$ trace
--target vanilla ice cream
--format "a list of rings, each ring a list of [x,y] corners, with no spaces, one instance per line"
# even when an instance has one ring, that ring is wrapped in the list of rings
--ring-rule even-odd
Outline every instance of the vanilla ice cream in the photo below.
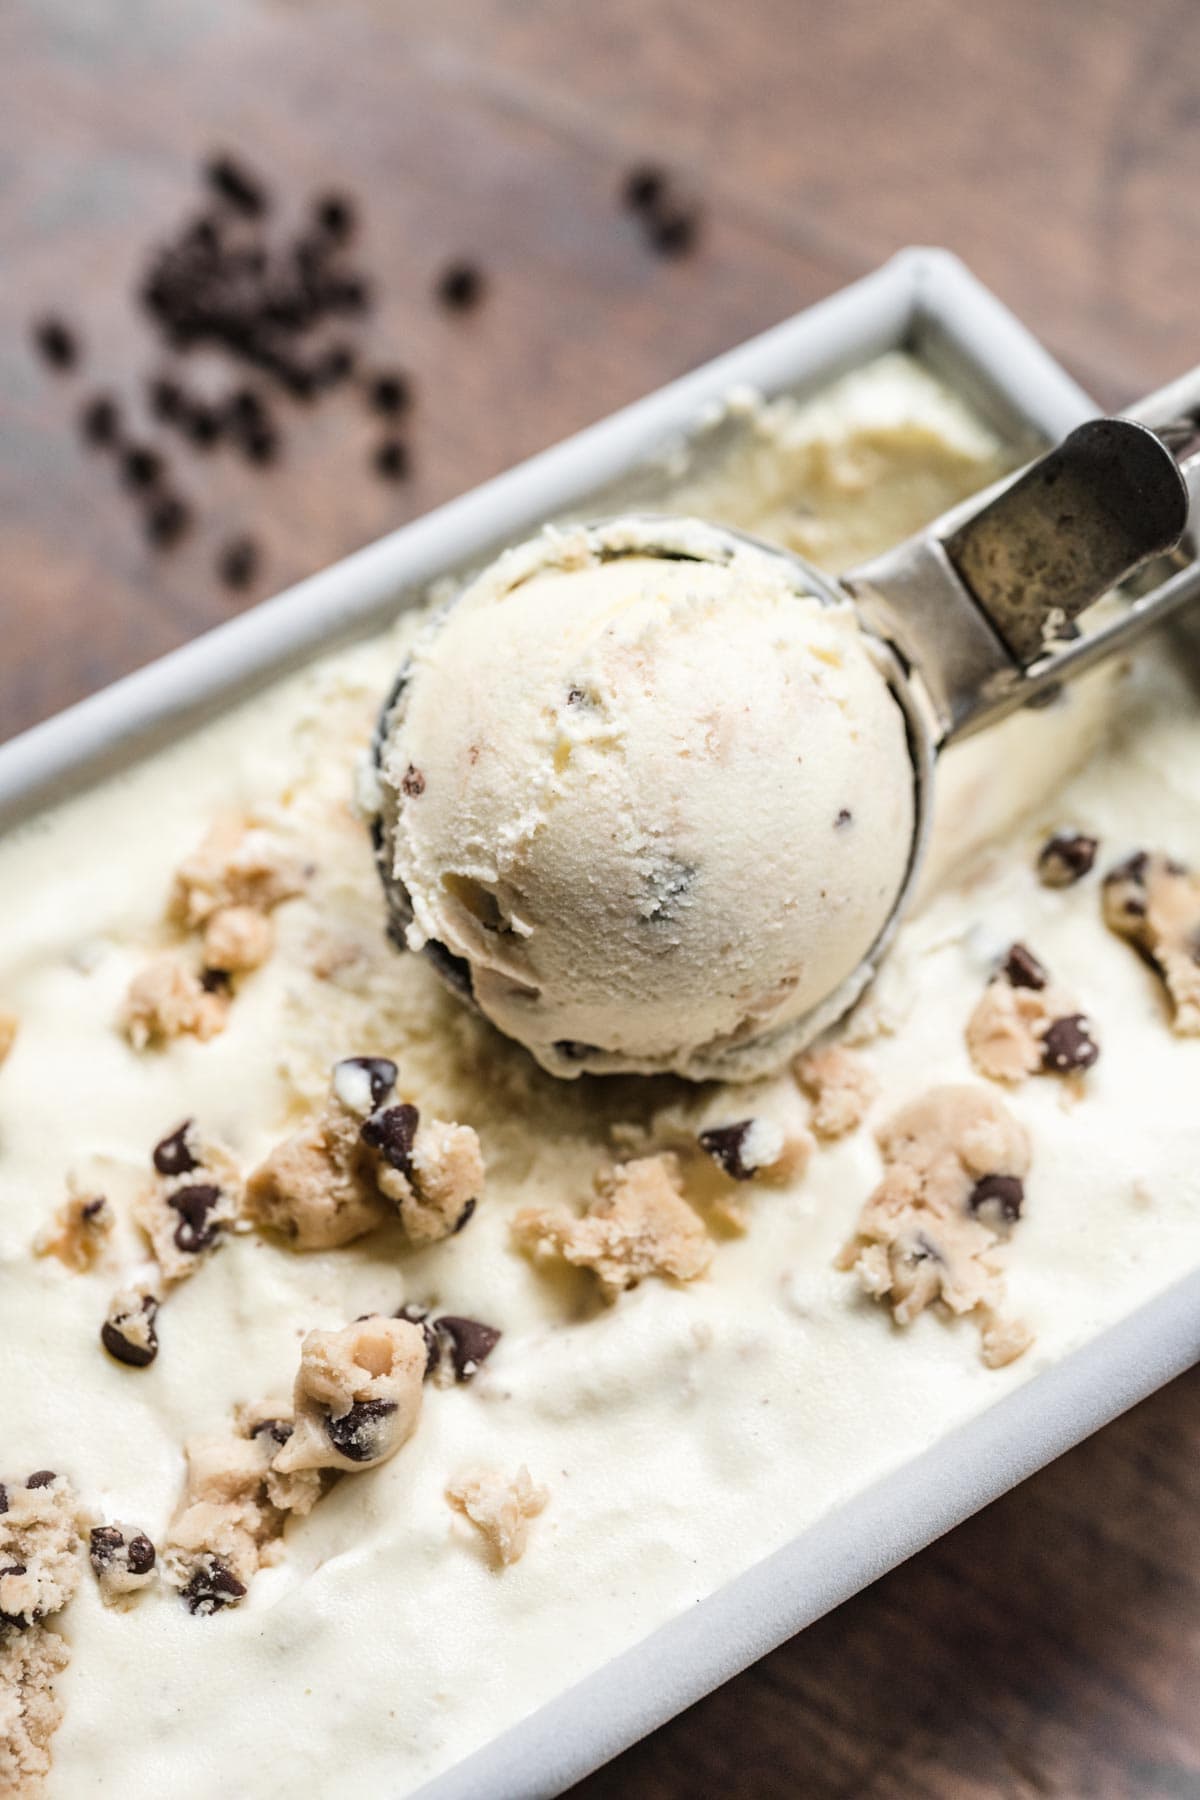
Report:
[[[602,527],[552,532],[501,557],[419,641],[390,717],[380,755],[386,879],[412,914],[404,935],[411,949],[433,942],[441,966],[449,953],[483,1013],[554,1073],[669,1070],[691,1077],[750,1076],[794,1053],[810,1012],[853,978],[890,917],[913,856],[914,778],[901,711],[872,642],[850,608],[804,588],[800,567],[688,520]]]

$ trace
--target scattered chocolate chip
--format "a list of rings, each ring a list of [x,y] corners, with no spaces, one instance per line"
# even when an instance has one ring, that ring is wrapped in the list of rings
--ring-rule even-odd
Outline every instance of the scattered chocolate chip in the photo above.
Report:
[[[73,367],[79,359],[79,341],[75,332],[58,315],[48,315],[34,323],[33,334],[35,346],[47,365],[61,372]]]
[[[418,797],[424,793],[426,785],[426,779],[422,772],[410,763],[407,768],[401,782],[401,791],[406,797],[413,798]]]
[[[395,1062],[389,1058],[373,1056],[356,1056],[342,1059],[335,1067],[335,1083],[338,1068],[350,1068],[363,1071],[368,1076],[372,1110],[379,1109],[394,1089],[398,1078],[398,1068]]]
[[[373,1112],[363,1123],[359,1134],[367,1144],[379,1151],[390,1166],[411,1179],[413,1172],[411,1154],[419,1121],[419,1109],[410,1103],[402,1103],[396,1106]]]
[[[85,1203],[81,1211],[81,1219],[89,1224],[93,1223],[103,1215],[107,1207],[107,1199],[103,1196],[98,1196]]]
[[[364,1463],[374,1460],[381,1454],[382,1421],[397,1411],[396,1402],[377,1400],[369,1400],[356,1403],[344,1414],[326,1420],[325,1431],[333,1447],[350,1461]]]
[[[642,164],[632,167],[623,180],[621,190],[622,203],[628,208],[636,212],[647,212],[657,207],[666,195],[668,187],[668,176],[662,168],[652,164]]]
[[[266,408],[262,398],[254,389],[243,387],[236,390],[230,395],[226,404],[226,415],[232,425],[239,430],[260,426],[267,417]]]
[[[690,252],[695,245],[699,228],[699,213],[693,209],[680,207],[654,219],[650,225],[649,238],[652,245],[660,255],[670,258],[680,257]]]
[[[328,238],[338,242],[344,241],[351,235],[357,223],[355,207],[351,199],[343,193],[332,192],[319,197],[313,208],[315,218],[322,233]]]
[[[567,705],[578,705],[583,704],[586,698],[585,690],[577,686],[573,686],[568,690],[567,697]]]
[[[471,1197],[466,1203],[451,1231],[451,1235],[457,1235],[464,1229],[476,1212],[478,1203],[477,1198]]]
[[[57,1478],[56,1472],[48,1469],[42,1469],[30,1475],[27,1479],[25,1485],[28,1490],[35,1490],[51,1486]]]
[[[233,539],[223,546],[218,555],[217,562],[218,575],[225,586],[236,589],[246,588],[253,581],[258,571],[259,551],[256,541],[250,536],[244,535]]]
[[[373,452],[372,461],[376,472],[385,479],[398,481],[406,478],[409,473],[410,464],[407,446],[400,439],[388,438],[379,444]]]
[[[852,821],[853,816],[851,810],[847,808],[841,808],[838,812],[834,820],[835,829],[840,829],[849,825]]]
[[[212,967],[207,967],[202,970],[200,977],[201,987],[205,993],[228,993],[232,987],[232,976],[230,971]]]
[[[219,1610],[235,1604],[245,1597],[247,1589],[224,1563],[214,1557],[197,1569],[181,1592],[190,1612],[197,1616],[209,1616]]]
[[[408,408],[411,398],[410,384],[406,376],[399,372],[383,372],[372,376],[368,388],[368,400],[372,409],[384,415],[398,415]]]
[[[130,445],[123,452],[121,458],[121,473],[125,484],[133,490],[155,487],[164,472],[164,460],[160,453],[151,447],[142,445]]]
[[[267,1434],[277,1446],[282,1446],[288,1442],[294,1433],[294,1424],[290,1421],[278,1418],[266,1418],[255,1424],[249,1434],[253,1440]]]
[[[119,438],[120,414],[117,402],[109,395],[100,394],[94,396],[85,403],[80,414],[80,430],[86,442],[96,447],[106,448],[115,444]]]
[[[452,1315],[444,1315],[434,1320],[434,1331],[448,1343],[449,1355],[456,1379],[460,1382],[470,1381],[477,1372],[480,1365],[492,1352],[502,1335],[499,1329],[470,1318]]]
[[[194,1172],[201,1165],[189,1147],[188,1138],[194,1122],[189,1118],[158,1142],[152,1153],[153,1165],[157,1172],[165,1176],[176,1176]]]
[[[1143,919],[1148,911],[1147,882],[1150,857],[1147,851],[1138,851],[1121,864],[1107,872],[1103,880],[1106,908],[1112,905],[1110,891],[1120,885],[1126,885],[1129,891],[1118,897],[1119,912],[1127,919]]]
[[[212,1219],[211,1215],[221,1202],[221,1190],[212,1183],[194,1183],[175,1190],[166,1196],[167,1205],[179,1215],[179,1222],[173,1234],[173,1240],[177,1248],[187,1254],[198,1254],[213,1244],[222,1228],[222,1221]]]
[[[320,354],[314,365],[313,372],[318,386],[325,388],[333,387],[350,378],[356,366],[356,352],[351,344],[340,343],[331,346]]]
[[[144,1294],[136,1311],[113,1308],[102,1326],[100,1336],[104,1348],[117,1361],[128,1367],[143,1368],[152,1364],[159,1352],[155,1324],[159,1303],[153,1294]]]
[[[997,1209],[1004,1220],[1010,1224],[1020,1217],[1024,1200],[1024,1188],[1021,1179],[1012,1175],[990,1174],[982,1177],[975,1184],[968,1199],[969,1210],[977,1215],[985,1206]]]
[[[125,1544],[123,1533],[115,1526],[98,1526],[90,1530],[89,1554],[93,1567],[99,1573],[104,1566],[113,1561],[118,1552],[124,1548]]]
[[[258,217],[267,211],[268,200],[265,188],[243,163],[228,153],[222,153],[211,158],[205,167],[204,174],[209,185],[220,198],[248,217]],[[216,228],[210,220],[200,221],[201,241],[208,247],[215,242]]]
[[[201,450],[209,450],[219,442],[223,432],[223,423],[219,412],[213,407],[201,401],[190,401],[180,415],[180,422],[183,432],[194,447]]]
[[[1062,1016],[1051,1023],[1042,1038],[1042,1062],[1045,1069],[1057,1073],[1071,1073],[1088,1069],[1098,1060],[1100,1048],[1091,1035],[1091,1023],[1084,1014]]]
[[[473,263],[463,261],[450,264],[440,274],[437,281],[435,291],[438,302],[447,310],[462,311],[474,308],[483,298],[486,284],[482,270]]]
[[[146,514],[145,527],[147,537],[154,547],[164,549],[172,547],[185,535],[191,524],[191,513],[185,502],[173,494],[164,494],[153,501]]]
[[[129,1539],[127,1550],[127,1563],[130,1573],[137,1575],[148,1573],[154,1566],[156,1561],[156,1550],[151,1540],[144,1533],[138,1533]]]
[[[1048,985],[1049,977],[1047,971],[1034,954],[1023,944],[1016,942],[1010,948],[1003,965],[1003,974],[1013,988],[1024,988],[1040,991]]]
[[[749,1137],[756,1121],[752,1117],[725,1126],[712,1128],[701,1132],[698,1136],[699,1146],[735,1180],[744,1181],[752,1178],[757,1171],[757,1164],[743,1160]]]
[[[175,422],[182,416],[185,402],[184,391],[177,381],[167,376],[159,376],[152,379],[149,385],[150,408],[154,417],[164,422]]]
[[[1098,840],[1093,836],[1077,831],[1054,834],[1042,847],[1037,860],[1037,872],[1042,884],[1049,887],[1064,887],[1074,884],[1090,872],[1094,864],[1098,848]]]

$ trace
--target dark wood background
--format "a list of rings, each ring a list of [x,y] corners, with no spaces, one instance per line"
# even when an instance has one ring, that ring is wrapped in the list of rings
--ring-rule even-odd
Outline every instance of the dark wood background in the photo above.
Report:
[[[988,7],[927,0],[437,0],[5,0],[0,16],[0,730],[2,737],[837,287],[910,241],[955,248],[1106,403],[1124,400],[1180,370],[1200,354],[1200,9],[1184,0],[1010,0]],[[1184,1378],[583,1784],[577,1800],[725,1795],[886,1800],[1200,1795],[1200,1375]],[[73,423],[83,397],[100,386],[127,389],[155,362],[130,296],[146,246],[194,203],[196,164],[214,144],[240,148],[290,197],[330,184],[352,188],[367,212],[361,248],[381,291],[367,336],[379,361],[404,365],[418,384],[411,481],[391,488],[366,470],[373,429],[347,397],[296,419],[279,469],[254,475],[227,456],[189,463],[180,483],[204,514],[200,529],[169,558],[146,549],[108,468],[81,448]],[[614,201],[623,170],[642,157],[664,160],[704,199],[706,226],[695,255],[657,261]],[[50,307],[78,319],[88,343],[86,367],[70,380],[51,377],[28,353],[29,319]],[[478,257],[491,281],[485,306],[450,318],[430,304],[430,284],[448,257]],[[267,555],[257,586],[234,597],[212,575],[221,534],[250,524]]]

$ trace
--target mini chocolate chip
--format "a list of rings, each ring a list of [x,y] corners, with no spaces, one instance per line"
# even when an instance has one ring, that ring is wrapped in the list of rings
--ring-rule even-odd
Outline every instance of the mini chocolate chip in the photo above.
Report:
[[[567,705],[578,705],[583,704],[586,698],[585,690],[577,686],[573,686],[568,690],[567,697]]]
[[[401,440],[394,438],[387,438],[374,449],[372,460],[376,471],[382,478],[399,481],[406,478],[410,471],[410,460],[407,446]]]
[[[97,447],[111,447],[119,438],[120,412],[117,403],[110,395],[95,395],[85,403],[80,415],[80,428],[85,441]]]
[[[327,1418],[325,1425],[326,1433],[335,1450],[352,1462],[366,1463],[376,1459],[381,1451],[381,1422],[397,1411],[397,1403],[383,1400],[369,1400],[356,1403],[341,1416]]]
[[[672,258],[683,256],[690,252],[695,244],[699,229],[699,215],[697,210],[680,206],[654,219],[650,227],[650,243],[661,256]]]
[[[351,344],[339,343],[330,346],[319,356],[314,366],[314,371],[318,385],[322,387],[332,387],[346,380],[353,374],[356,363],[356,351]]]
[[[743,1151],[755,1121],[751,1117],[726,1126],[712,1128],[701,1132],[698,1136],[699,1146],[735,1180],[741,1181],[751,1179],[756,1172],[755,1166],[743,1162]]]
[[[834,821],[834,825],[837,830],[845,827],[851,823],[853,816],[851,810],[843,807],[838,812]]]
[[[191,402],[182,415],[182,428],[189,441],[198,449],[207,450],[216,445],[223,433],[223,423],[220,413],[214,408],[202,402]]]
[[[232,987],[232,976],[229,971],[212,967],[207,967],[201,971],[200,981],[202,989],[207,993],[228,993]]]
[[[1013,988],[1024,988],[1040,991],[1048,985],[1049,977],[1047,971],[1034,954],[1023,943],[1017,942],[1010,947],[1003,965],[1003,974]]]
[[[146,445],[130,445],[123,452],[121,458],[121,472],[124,483],[133,490],[154,487],[161,478],[165,468],[164,459],[158,451]]]
[[[426,785],[426,778],[422,772],[410,763],[407,768],[401,782],[401,791],[406,797],[415,798],[424,793]]]
[[[478,1203],[477,1198],[471,1197],[465,1204],[452,1229],[451,1235],[456,1235],[464,1229],[476,1212]]]
[[[220,198],[248,217],[259,217],[267,210],[268,202],[266,189],[241,161],[226,152],[212,157],[205,166],[204,174],[209,185]],[[215,230],[210,221],[202,221],[208,228],[209,243],[215,241]]]
[[[234,589],[245,588],[253,581],[258,571],[259,561],[259,549],[255,540],[246,534],[231,540],[221,548],[217,560],[217,572],[224,585]]]
[[[221,1202],[222,1196],[220,1188],[210,1183],[194,1183],[177,1189],[166,1196],[166,1204],[179,1215],[179,1222],[173,1234],[173,1241],[178,1249],[188,1254],[198,1254],[213,1244],[222,1228],[222,1221],[210,1219],[210,1215]]]
[[[1020,1217],[1024,1199],[1024,1188],[1021,1179],[1012,1175],[990,1174],[982,1177],[976,1182],[968,1199],[968,1209],[977,1214],[986,1206],[997,1208],[1005,1221],[1011,1223]]]
[[[1099,841],[1093,836],[1077,831],[1056,833],[1043,845],[1037,860],[1037,871],[1043,886],[1062,887],[1074,884],[1090,872],[1094,864]]]
[[[621,187],[621,198],[624,205],[634,212],[647,212],[657,207],[666,195],[668,187],[668,176],[661,167],[651,164],[641,164],[633,167],[624,178]]]
[[[372,1108],[377,1110],[394,1090],[398,1076],[398,1068],[395,1062],[389,1058],[373,1056],[355,1056],[341,1059],[336,1067],[350,1067],[361,1070],[368,1075]]]
[[[277,432],[270,425],[264,424],[244,430],[239,440],[241,452],[247,460],[258,466],[265,466],[277,460],[280,447],[280,440]]]
[[[171,548],[185,535],[191,524],[190,508],[177,496],[172,494],[164,494],[154,500],[146,515],[145,528],[147,538],[155,548]]]
[[[239,429],[260,424],[266,417],[266,408],[260,395],[252,388],[239,388],[230,395],[226,408],[227,416],[232,424]]]
[[[250,1433],[251,1439],[256,1439],[265,1434],[270,1436],[277,1445],[281,1446],[287,1443],[294,1433],[294,1424],[287,1420],[276,1418],[266,1418],[255,1424]]]
[[[81,1217],[83,1221],[89,1224],[93,1223],[106,1211],[107,1203],[105,1196],[98,1196],[85,1203],[81,1210]]]
[[[356,223],[356,212],[353,201],[347,195],[337,192],[331,192],[318,198],[313,209],[316,220],[323,234],[334,241],[343,241],[351,235]]]
[[[149,386],[150,407],[154,416],[165,422],[173,422],[179,419],[183,413],[185,398],[184,391],[178,382],[167,376],[160,376],[152,379]]]
[[[121,1322],[134,1316],[128,1313],[120,1313],[104,1321],[100,1334],[103,1347],[118,1363],[135,1368],[144,1368],[153,1363],[158,1353],[158,1343],[155,1326],[159,1303],[155,1295],[147,1294],[142,1296],[140,1311],[146,1315],[146,1342],[142,1343],[126,1337],[121,1329]]]
[[[411,1179],[413,1172],[411,1154],[419,1121],[419,1109],[410,1103],[402,1103],[396,1106],[373,1112],[363,1123],[360,1129],[360,1136],[367,1144],[379,1151],[390,1166]]]
[[[475,307],[482,299],[486,283],[482,270],[472,262],[463,261],[450,264],[440,274],[437,281],[435,291],[438,302],[448,310],[465,311]]]
[[[1051,1023],[1042,1038],[1042,1062],[1045,1069],[1058,1073],[1070,1073],[1091,1068],[1098,1059],[1100,1052],[1099,1046],[1092,1037],[1090,1021],[1084,1014],[1062,1016]]]
[[[125,1544],[124,1536],[117,1526],[97,1526],[91,1529],[89,1554],[93,1567],[98,1571],[112,1561]]]
[[[33,330],[34,343],[39,353],[47,364],[57,370],[64,371],[73,367],[79,358],[79,341],[74,331],[58,315],[48,315],[35,323]]]
[[[449,1352],[456,1379],[461,1382],[470,1380],[498,1343],[502,1334],[500,1330],[484,1323],[470,1318],[452,1315],[444,1315],[434,1320],[434,1330],[448,1341]]]
[[[410,402],[411,392],[408,377],[401,372],[382,372],[371,377],[368,389],[368,401],[373,410],[386,415],[396,415],[406,410]]]
[[[42,1469],[30,1475],[27,1479],[25,1485],[27,1489],[35,1490],[51,1486],[57,1478],[56,1472],[48,1469]]]
[[[190,1580],[182,1590],[182,1597],[193,1615],[208,1616],[225,1607],[235,1604],[246,1596],[247,1588],[220,1559],[212,1558],[208,1564],[197,1568]]]
[[[156,1561],[156,1550],[151,1540],[144,1533],[137,1533],[129,1541],[127,1552],[127,1563],[130,1573],[137,1575],[148,1573],[154,1566]]]
[[[189,1147],[188,1138],[194,1122],[190,1117],[157,1143],[152,1153],[153,1166],[163,1176],[174,1176],[191,1173],[201,1166]]]

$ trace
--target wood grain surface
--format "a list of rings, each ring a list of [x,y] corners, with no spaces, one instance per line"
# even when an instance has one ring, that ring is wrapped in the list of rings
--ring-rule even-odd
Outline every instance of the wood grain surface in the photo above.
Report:
[[[909,241],[957,249],[1106,403],[1131,398],[1200,355],[1200,9],[1184,0],[1009,0],[987,8],[949,0],[594,0],[7,0],[0,12],[0,730],[3,737],[844,283]],[[995,1796],[1200,1797],[1200,1374],[1163,1392],[587,1781],[577,1800],[711,1796],[966,1800]],[[196,202],[196,165],[214,144],[241,149],[294,201],[321,186],[349,187],[366,211],[361,251],[380,289],[366,337],[375,358],[410,370],[420,392],[411,425],[412,479],[389,487],[367,468],[376,429],[348,396],[290,417],[282,466],[255,474],[225,455],[189,459],[178,477],[202,522],[175,554],[153,554],[102,458],[83,450],[74,420],[97,387],[131,392],[158,362],[131,297],[146,249]],[[651,256],[614,198],[624,169],[642,157],[665,161],[705,202],[705,231],[694,255],[669,262]],[[79,321],[88,356],[70,378],[51,375],[29,354],[29,320],[50,308]],[[437,271],[460,253],[480,259],[491,285],[479,311],[451,317],[430,302]],[[257,586],[233,596],[212,572],[222,534],[250,526],[266,555]]]

